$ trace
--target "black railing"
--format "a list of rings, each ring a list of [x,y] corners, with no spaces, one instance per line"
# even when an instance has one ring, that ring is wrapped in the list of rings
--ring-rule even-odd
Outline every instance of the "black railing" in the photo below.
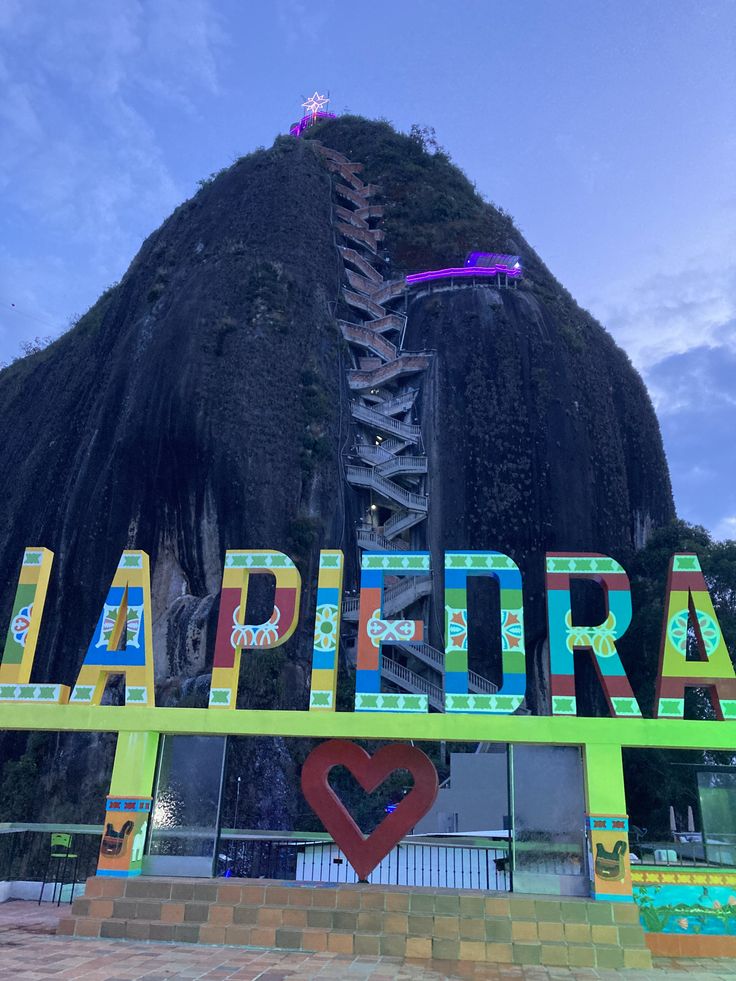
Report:
[[[392,850],[369,877],[368,882],[395,885],[476,889],[494,891],[508,891],[510,884],[508,870],[508,847],[504,841],[479,846],[475,838],[472,846],[442,841],[404,841]],[[344,855],[332,841],[264,838],[228,832],[220,838],[216,875],[252,878],[271,878],[300,881],[346,883],[357,882],[357,876]]]
[[[736,868],[736,835],[726,834],[708,835],[705,841],[701,832],[672,832],[669,837],[656,838],[633,828],[630,843],[632,861],[637,864],[671,866],[688,866],[722,868]]]
[[[0,881],[41,881],[48,864],[51,851],[51,833],[70,833],[72,840],[69,852],[76,857],[68,860],[64,874],[69,882],[76,867],[76,881],[80,882],[96,873],[102,827],[88,825],[28,825],[16,824],[0,828]]]

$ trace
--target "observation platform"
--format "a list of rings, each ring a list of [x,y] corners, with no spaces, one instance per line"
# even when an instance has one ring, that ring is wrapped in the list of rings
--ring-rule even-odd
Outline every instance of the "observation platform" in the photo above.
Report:
[[[405,280],[406,286],[414,286],[437,280],[469,279],[474,280],[494,280],[496,285],[508,285],[510,281],[515,282],[522,278],[523,272],[520,256],[496,253],[472,252],[467,257],[463,266],[424,271],[406,275]]]

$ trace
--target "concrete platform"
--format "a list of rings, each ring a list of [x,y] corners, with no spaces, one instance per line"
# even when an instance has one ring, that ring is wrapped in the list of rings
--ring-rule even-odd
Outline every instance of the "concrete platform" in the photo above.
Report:
[[[45,981],[49,979],[91,981],[179,981],[184,979],[205,978],[238,981],[276,981],[329,978],[374,981],[440,981],[444,979],[468,979],[536,981],[580,981],[584,979],[643,981],[711,981],[736,976],[736,961],[656,960],[654,970],[575,969],[516,965],[494,965],[462,961],[448,962],[347,955],[325,952],[308,954],[231,947],[62,937],[54,935],[58,917],[68,915],[68,909],[38,905],[32,902],[12,901],[0,905],[0,980]]]
[[[455,890],[381,886],[362,884],[336,886],[265,880],[213,880],[146,877],[130,879],[89,878],[83,898],[75,899],[71,913],[59,923],[60,935],[264,947],[296,951],[505,964],[614,969],[652,967],[636,905],[571,898],[530,897]]]

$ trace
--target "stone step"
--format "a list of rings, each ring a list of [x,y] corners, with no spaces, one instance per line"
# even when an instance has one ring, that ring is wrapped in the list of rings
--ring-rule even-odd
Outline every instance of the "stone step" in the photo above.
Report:
[[[68,935],[264,947],[281,949],[453,960],[462,959],[502,963],[618,969],[625,967],[652,968],[636,905],[560,897],[534,897],[464,890],[354,884],[337,886],[268,880],[189,880],[143,877],[128,880],[100,878],[88,879],[85,895],[74,900],[71,915],[60,921],[58,933]]]

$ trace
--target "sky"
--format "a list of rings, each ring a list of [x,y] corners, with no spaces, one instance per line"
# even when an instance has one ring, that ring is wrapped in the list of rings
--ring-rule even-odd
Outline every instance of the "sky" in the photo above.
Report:
[[[431,0],[375,1],[364,7],[323,0],[0,0],[0,361],[12,360],[33,337],[56,336],[89,307],[106,287],[119,280],[145,237],[207,176],[286,131],[310,93],[329,91],[332,111],[386,118],[404,132],[414,123],[435,128],[439,141],[487,199],[504,207],[559,280],[613,335],[645,378],[660,419],[680,517],[706,526],[717,538],[736,537],[736,48],[736,0],[527,0],[523,3]]]

